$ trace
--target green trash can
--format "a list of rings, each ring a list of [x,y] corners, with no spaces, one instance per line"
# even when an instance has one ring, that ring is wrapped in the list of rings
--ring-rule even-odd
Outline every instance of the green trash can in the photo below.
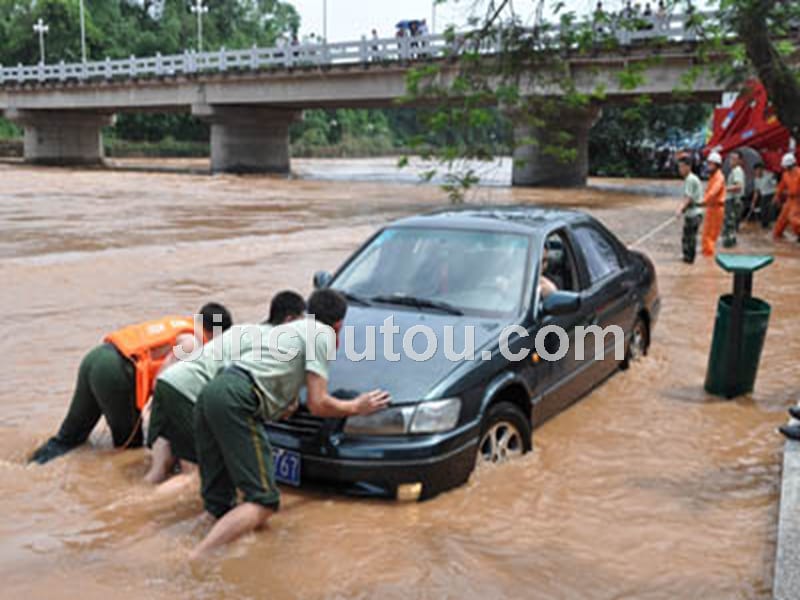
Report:
[[[734,293],[724,295],[719,298],[704,390],[711,394],[731,398],[751,392],[754,388],[761,353],[766,335],[771,308],[767,302],[752,296],[752,273],[772,263],[773,256],[762,256],[721,254],[715,259],[723,269],[734,274]]]

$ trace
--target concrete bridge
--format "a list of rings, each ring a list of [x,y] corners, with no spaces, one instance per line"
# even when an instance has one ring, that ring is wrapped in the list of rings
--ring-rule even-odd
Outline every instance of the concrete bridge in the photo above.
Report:
[[[405,96],[407,69],[423,61],[441,61],[444,78],[456,72],[451,56],[459,50],[456,42],[443,36],[432,35],[412,38],[366,39],[350,42],[219,51],[80,63],[6,67],[0,69],[0,111],[24,128],[24,155],[27,162],[42,164],[95,164],[103,161],[102,128],[112,124],[115,113],[137,111],[186,111],[210,123],[212,172],[290,172],[289,126],[306,108],[368,107],[392,107]],[[620,84],[619,74],[632,63],[642,63],[645,83],[634,91],[667,99],[681,86],[682,77],[695,63],[694,32],[684,26],[685,16],[675,15],[663,18],[653,17],[634,31],[615,30],[621,48],[615,52],[568,58],[568,66],[580,92],[591,92],[603,86],[607,102],[624,102],[635,93]],[[599,111],[595,106],[590,110],[564,112],[553,126],[572,133],[579,157],[573,164],[562,164],[532,145],[516,148],[513,184],[518,185],[582,185],[588,172],[588,132]],[[691,94],[706,99],[717,99],[723,88],[706,72],[695,81]],[[539,77],[522,84],[524,95],[559,94],[559,89],[545,89]],[[536,139],[540,132],[519,125],[514,132],[518,139]],[[500,38],[482,49],[488,56],[502,48]],[[653,62],[654,45],[644,42],[657,39],[658,61]]]

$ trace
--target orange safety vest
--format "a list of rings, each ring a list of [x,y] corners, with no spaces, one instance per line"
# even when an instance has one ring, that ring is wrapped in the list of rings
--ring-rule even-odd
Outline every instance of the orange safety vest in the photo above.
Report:
[[[159,371],[175,345],[179,335],[195,333],[192,317],[172,316],[156,320],[129,326],[108,334],[104,339],[105,342],[113,344],[121,354],[133,362],[136,373],[136,407],[142,410],[151,394]],[[201,333],[205,344],[205,332]]]

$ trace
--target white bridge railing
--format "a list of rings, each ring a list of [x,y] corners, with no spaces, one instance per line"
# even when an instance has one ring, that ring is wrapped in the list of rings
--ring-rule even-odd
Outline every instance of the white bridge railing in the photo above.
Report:
[[[23,84],[27,82],[54,83],[72,81],[127,79],[154,77],[169,77],[201,73],[220,73],[228,71],[254,71],[262,69],[282,69],[394,62],[406,62],[420,59],[443,58],[459,53],[462,38],[449,39],[443,35],[425,35],[425,36],[372,39],[363,38],[352,42],[305,44],[289,44],[274,47],[204,52],[187,51],[181,54],[152,56],[144,58],[134,57],[77,63],[60,63],[0,67],[0,86]],[[621,45],[626,46],[650,39],[661,39],[672,43],[696,40],[696,31],[686,26],[687,15],[636,17],[635,27],[626,27],[609,20],[597,20],[593,26],[596,31],[616,38]],[[482,48],[482,52],[493,53],[501,49],[503,43],[499,36],[494,40],[488,40]],[[549,35],[558,36],[559,32],[555,28]]]

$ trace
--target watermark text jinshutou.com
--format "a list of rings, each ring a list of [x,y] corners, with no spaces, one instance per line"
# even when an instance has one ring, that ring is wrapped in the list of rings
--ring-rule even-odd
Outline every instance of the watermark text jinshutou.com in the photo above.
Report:
[[[340,333],[342,349],[347,360],[355,362],[380,360],[398,363],[403,355],[414,362],[426,362],[441,353],[449,362],[489,361],[497,354],[512,362],[526,360],[534,351],[541,360],[554,362],[566,357],[573,346],[575,360],[602,360],[611,353],[612,344],[614,360],[623,360],[625,355],[625,333],[620,325],[610,325],[602,328],[598,325],[576,326],[572,335],[564,328],[552,324],[530,331],[519,325],[511,325],[502,329],[495,343],[482,343],[482,350],[476,353],[476,327],[472,325],[455,326],[447,325],[436,331],[423,323],[407,328],[400,336],[400,327],[394,323],[394,315],[389,315],[381,325],[345,326]],[[279,326],[263,324],[234,325],[223,335],[218,330],[206,350],[198,346],[188,353],[180,346],[175,346],[173,352],[180,361],[192,361],[210,352],[214,360],[238,360],[243,357],[258,361],[266,351],[275,360],[287,362],[295,358],[303,346],[300,338],[305,339],[306,354],[309,360],[315,360],[317,352],[324,352],[328,360],[336,360],[337,346],[333,330],[309,316],[301,321]],[[195,328],[202,331],[202,316],[195,315]],[[587,339],[594,352],[586,352]]]

